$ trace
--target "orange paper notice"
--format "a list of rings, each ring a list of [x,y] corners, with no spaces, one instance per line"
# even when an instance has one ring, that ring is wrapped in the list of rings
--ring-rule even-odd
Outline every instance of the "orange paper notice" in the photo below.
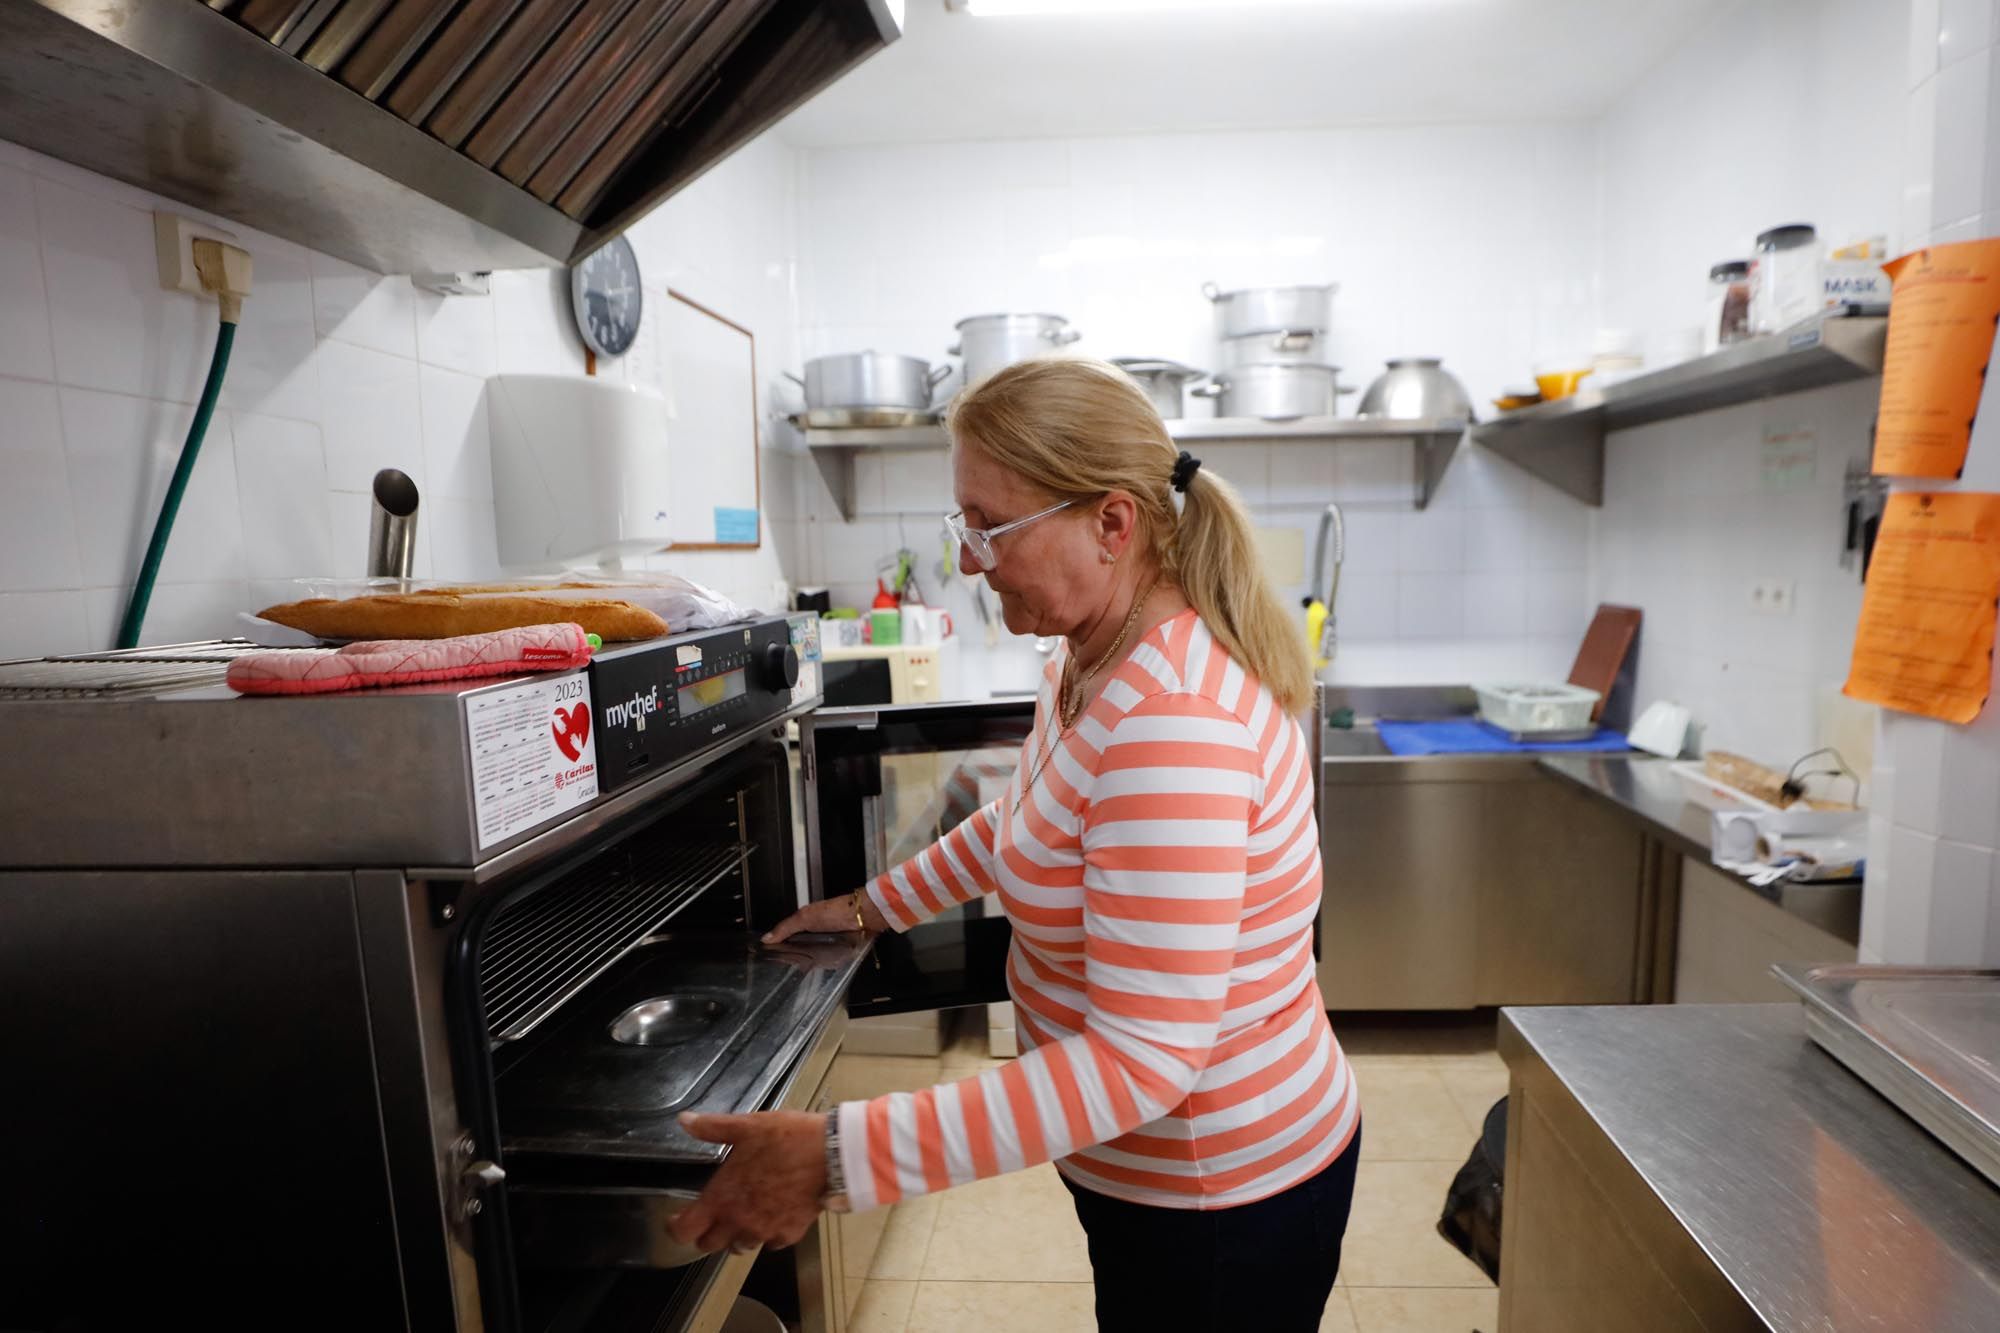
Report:
[[[1899,493],[1889,497],[1869,569],[1845,694],[1851,697],[1960,724],[1973,722],[1988,696],[1993,672],[1997,601],[2000,597],[2000,494],[1966,493]]]
[[[1885,475],[1954,478],[1962,475],[1973,422],[1981,397],[2000,312],[2000,238],[1927,247],[1885,264],[1894,284],[1872,471]]]

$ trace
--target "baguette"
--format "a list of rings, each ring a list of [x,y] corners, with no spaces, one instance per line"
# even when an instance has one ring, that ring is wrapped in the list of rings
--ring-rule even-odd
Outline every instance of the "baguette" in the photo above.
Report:
[[[344,599],[317,598],[270,607],[258,613],[263,618],[322,638],[335,640],[436,639],[553,623],[575,623],[607,642],[647,639],[668,633],[668,625],[659,615],[624,600],[538,597],[526,594],[474,595],[429,592],[367,596]]]

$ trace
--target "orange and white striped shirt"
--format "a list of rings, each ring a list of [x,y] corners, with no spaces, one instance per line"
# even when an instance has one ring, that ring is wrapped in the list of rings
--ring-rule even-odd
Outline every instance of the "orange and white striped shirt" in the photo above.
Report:
[[[910,861],[875,879],[866,892],[899,930],[982,894],[996,894],[1014,928],[1007,975],[1024,1050],[1018,1060],[957,1083],[844,1104],[838,1109],[842,1164],[852,1206],[869,1208],[1052,1160],[1074,1184],[1135,1203],[1209,1210],[1254,1202],[1310,1177],[1347,1147],[1359,1122],[1358,1095],[1317,991],[1311,942],[1322,886],[1310,754],[1301,726],[1221,648],[1191,609],[1153,629],[1114,674],[1014,809],[1052,737],[1060,656],[1045,671],[1035,721],[1010,790]]]

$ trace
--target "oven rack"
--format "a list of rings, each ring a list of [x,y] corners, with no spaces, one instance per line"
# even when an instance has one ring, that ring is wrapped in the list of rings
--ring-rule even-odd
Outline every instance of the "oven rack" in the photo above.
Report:
[[[482,949],[479,973],[491,1043],[497,1047],[529,1032],[711,886],[742,867],[757,848],[752,842],[632,846],[590,863],[588,883],[565,880],[503,909],[490,927]]]

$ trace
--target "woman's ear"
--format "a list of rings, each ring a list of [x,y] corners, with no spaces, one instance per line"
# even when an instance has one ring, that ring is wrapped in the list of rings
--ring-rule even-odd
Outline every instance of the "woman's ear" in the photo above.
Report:
[[[1116,490],[1106,495],[1098,504],[1096,521],[1098,529],[1096,535],[1100,548],[1114,558],[1123,558],[1137,534],[1138,510],[1136,502],[1128,492]]]

